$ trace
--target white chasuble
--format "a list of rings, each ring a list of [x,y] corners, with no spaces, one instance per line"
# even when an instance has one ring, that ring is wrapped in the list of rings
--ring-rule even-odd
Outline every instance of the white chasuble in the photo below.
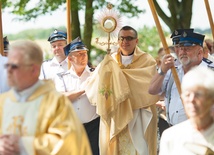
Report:
[[[15,134],[21,136],[21,140],[19,141],[20,149],[20,153],[21,155],[25,155],[32,154],[34,151],[33,146],[33,142],[36,130],[38,116],[38,112],[40,107],[41,99],[42,101],[43,96],[41,96],[36,99],[32,101],[22,102],[13,102],[10,98],[6,99],[3,109],[2,128],[3,135],[4,134]],[[13,112],[11,112],[11,109],[13,109]]]
[[[14,102],[8,98],[5,102],[3,109],[3,119],[2,128],[3,134],[14,134],[22,136],[34,136],[35,134],[37,122],[38,114],[39,109],[42,97],[42,95],[35,100],[26,102]],[[13,112],[11,112],[11,109],[13,109]]]

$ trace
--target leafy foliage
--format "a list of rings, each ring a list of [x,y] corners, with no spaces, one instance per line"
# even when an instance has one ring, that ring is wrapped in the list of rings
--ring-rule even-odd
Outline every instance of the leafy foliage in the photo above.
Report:
[[[108,2],[103,0],[96,1],[94,0],[72,0],[71,3],[71,17],[72,21],[71,26],[71,33],[72,37],[70,38],[75,38],[79,36],[80,36],[90,51],[91,47],[91,41],[93,30],[93,21],[94,11],[101,8],[106,7]],[[55,1],[47,0],[37,0],[37,2],[34,1],[36,0],[4,0],[2,1],[3,5],[2,4],[3,8],[9,7],[12,8],[11,14],[12,13],[18,15],[19,15],[19,20],[23,20],[27,21],[32,20],[43,14],[51,14],[52,11],[56,10],[60,7],[65,7],[65,0],[59,0]],[[139,6],[134,5],[136,1],[134,0],[116,0],[114,8],[120,11],[121,14],[129,16],[129,17],[136,16],[140,13],[144,12],[137,7]],[[82,31],[79,18],[79,14],[78,14],[80,10],[85,10],[85,18],[84,31],[82,34],[81,30]],[[89,60],[90,58],[90,53],[89,55]],[[32,6],[33,3],[33,8]],[[32,36],[27,36],[30,37]]]
[[[154,4],[157,12],[160,17],[166,24],[170,29],[172,33],[175,29],[182,28],[190,28],[191,21],[192,17],[192,10],[193,0],[164,0],[167,2],[168,6],[168,10],[166,10],[170,12],[169,16],[164,10],[163,11],[159,4],[163,3],[163,0],[154,0]]]
[[[8,36],[9,40],[27,39],[34,40],[38,40],[43,39],[47,40],[49,36],[53,31],[54,29],[63,30],[65,31],[67,29],[63,26],[60,27],[45,29],[40,28],[36,29],[28,29],[20,32],[16,34],[6,34],[4,35]]]
[[[151,55],[156,56],[157,54],[157,52],[161,45],[161,41],[159,37],[158,32],[156,28],[157,27],[148,28],[150,27],[145,26],[144,27],[138,30],[138,34],[139,42],[138,46],[144,51],[151,54]],[[165,32],[165,36],[169,35],[167,33],[167,32]]]
[[[12,13],[20,16],[22,17],[16,17],[20,19],[18,20],[23,20],[28,21],[36,18],[41,15],[48,14],[56,10],[60,7],[63,6],[65,9],[66,0],[59,0],[55,1],[49,0],[37,0],[37,2],[34,1],[36,0],[1,0],[2,4],[2,8],[12,8],[11,14]],[[122,13],[127,14],[128,17],[138,16],[138,14],[144,12],[144,11],[139,9],[138,6],[133,5],[135,1],[136,0],[117,0],[116,3],[115,8],[119,10]],[[85,9],[86,1],[88,0],[79,0],[77,1],[72,2],[72,4],[71,9],[76,10],[83,10]],[[93,6],[93,10],[96,10],[101,8],[107,5],[108,2],[103,0],[99,0],[99,1],[92,0]],[[34,5],[32,7],[31,3],[32,4]]]
[[[104,0],[71,0],[72,30],[72,38],[83,35],[83,40],[86,45],[89,49],[95,48],[95,44],[91,46],[91,41],[93,30],[94,22],[93,18],[95,10],[100,9],[107,5],[108,2]],[[47,14],[51,14],[55,10],[57,10],[60,6],[65,8],[66,0],[17,0],[1,0],[2,8],[11,8],[11,13],[19,15],[19,19],[27,21],[32,20],[36,18],[41,15]],[[164,0],[167,2],[170,13],[169,15],[162,10],[159,4],[162,0],[153,0],[158,14],[170,29],[172,31],[178,28],[189,28],[190,26],[192,14],[192,6],[193,0]],[[154,56],[156,55],[157,51],[160,46],[160,40],[156,28],[143,27],[143,28],[138,30],[139,38],[139,47],[143,50],[149,53]],[[114,8],[119,11],[121,15],[130,17],[137,16],[141,13],[145,13],[145,10],[140,10],[136,4],[136,0],[111,0],[112,3],[114,3]],[[33,39],[47,38],[53,29],[46,30],[41,28],[40,31],[35,30],[35,31],[30,30],[16,35],[19,38],[25,38],[35,40]],[[79,18],[78,14],[79,10],[85,10],[85,22],[84,29],[80,26]],[[103,54],[102,50],[96,49],[97,53]],[[13,37],[8,35],[10,39],[14,40]],[[98,58],[96,55],[91,59]],[[84,30],[84,33],[80,31]],[[169,34],[165,34],[166,37]],[[65,27],[62,28],[65,29]]]
[[[39,1],[35,3],[35,1],[25,0],[17,0],[19,1],[11,0],[2,0],[2,8],[4,8],[8,7],[12,8],[11,14],[12,13],[20,16],[22,17],[16,17],[20,20],[23,20],[28,21],[36,18],[40,15],[49,14],[47,13],[52,14],[50,13],[57,9],[58,9],[60,5],[65,4],[66,1],[64,0],[59,0],[55,1],[49,0],[39,0]],[[31,6],[30,8],[30,4]]]

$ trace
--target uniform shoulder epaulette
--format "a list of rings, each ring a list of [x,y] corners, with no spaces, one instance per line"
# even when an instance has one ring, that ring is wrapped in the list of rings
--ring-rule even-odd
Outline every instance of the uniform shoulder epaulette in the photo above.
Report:
[[[208,68],[214,71],[214,65],[210,66],[212,65],[208,65]]]
[[[203,58],[203,60],[206,64],[207,62],[207,67],[212,70],[214,71],[214,63],[210,60],[206,58]]]
[[[91,68],[89,69],[91,73],[92,72],[96,69],[94,68]]]
[[[70,74],[70,72],[59,72],[61,73],[57,73],[58,77],[62,78],[64,76]]]
[[[211,64],[214,63],[210,60],[206,58],[203,58],[202,61],[206,62],[207,64]]]

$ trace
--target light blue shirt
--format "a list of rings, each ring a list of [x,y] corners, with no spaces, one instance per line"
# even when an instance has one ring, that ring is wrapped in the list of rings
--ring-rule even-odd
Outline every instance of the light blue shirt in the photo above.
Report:
[[[4,57],[0,55],[0,74],[1,72],[0,79],[0,94],[1,94],[9,90],[11,88],[8,86],[7,77],[7,71],[4,67],[4,64],[8,63],[7,62],[7,57]]]
[[[170,85],[170,78],[172,78],[172,75],[171,70],[169,70],[166,75],[163,82],[162,89],[161,87],[162,93],[165,92],[165,98],[166,114],[168,123],[175,125],[184,121],[187,120],[187,116],[186,116],[184,108],[178,91],[175,83],[173,79],[173,82],[171,86]],[[184,77],[184,72],[181,64],[176,69],[177,71],[179,80],[182,81],[183,75]],[[210,63],[210,64],[203,60],[199,65],[200,66],[214,67],[214,63]],[[169,99],[170,97],[170,101]]]

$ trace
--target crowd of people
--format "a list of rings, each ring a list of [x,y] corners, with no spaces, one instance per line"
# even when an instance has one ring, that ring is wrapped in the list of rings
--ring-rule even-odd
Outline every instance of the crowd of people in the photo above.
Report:
[[[40,47],[35,42],[27,40],[16,41],[10,45],[6,36],[4,40],[4,55],[0,56],[1,81],[0,86],[0,155],[48,155],[52,154],[61,155],[154,155],[172,155],[183,154],[187,155],[206,154],[214,155],[214,84],[213,42],[205,38],[205,35],[194,32],[194,29],[177,29],[171,34],[172,44],[169,48],[171,53],[165,55],[164,48],[160,48],[156,59],[138,47],[138,33],[133,27],[123,26],[118,33],[118,47],[117,52],[106,54],[104,58],[96,68],[91,68],[88,64],[88,50],[79,36],[68,44],[66,31],[54,30],[48,38],[54,58],[43,61],[43,53]],[[175,67],[181,86],[181,94],[179,94],[171,69]]]

